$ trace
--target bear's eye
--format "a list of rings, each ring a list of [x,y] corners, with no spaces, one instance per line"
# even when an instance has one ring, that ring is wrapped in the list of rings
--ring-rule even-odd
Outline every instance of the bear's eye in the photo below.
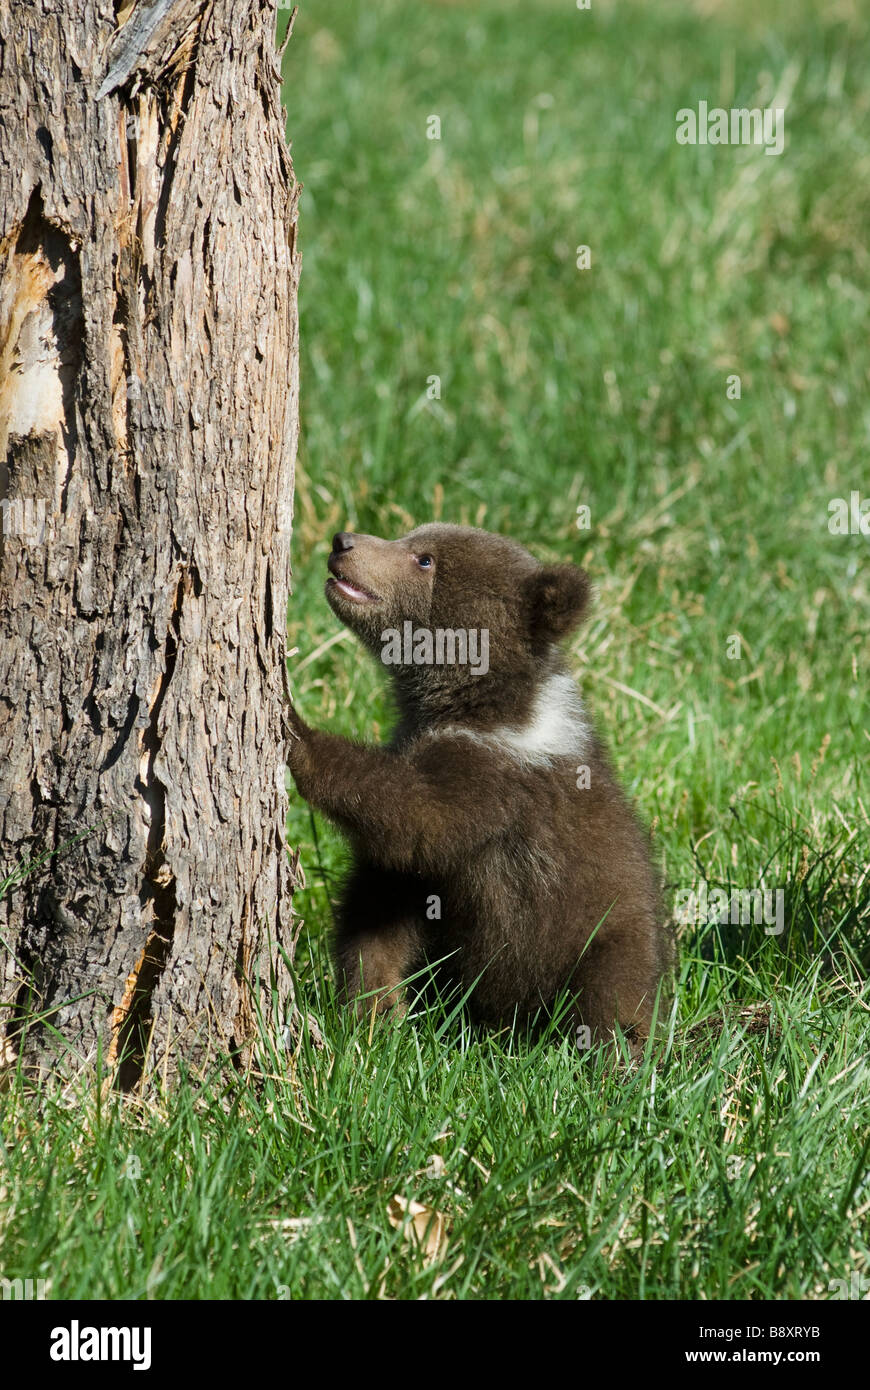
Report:
[[[415,556],[418,566],[422,569],[427,569],[431,567],[433,563],[432,557],[428,555],[423,555],[421,556]]]

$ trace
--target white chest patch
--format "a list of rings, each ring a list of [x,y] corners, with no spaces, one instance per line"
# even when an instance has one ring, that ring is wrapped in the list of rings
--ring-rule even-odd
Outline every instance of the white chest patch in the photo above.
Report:
[[[590,731],[581,699],[573,680],[565,674],[556,674],[549,677],[537,693],[528,721],[522,726],[502,726],[487,732],[481,732],[458,726],[448,726],[433,733],[433,737],[464,737],[524,763],[545,766],[562,757],[583,755]]]

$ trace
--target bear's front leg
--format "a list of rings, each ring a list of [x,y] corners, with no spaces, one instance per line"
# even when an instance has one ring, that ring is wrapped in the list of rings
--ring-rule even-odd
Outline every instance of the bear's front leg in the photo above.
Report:
[[[474,852],[485,841],[509,825],[517,795],[507,769],[494,758],[473,760],[467,743],[449,748],[433,740],[411,758],[389,748],[356,744],[344,738],[309,728],[292,709],[289,718],[288,766],[304,799],[331,819],[358,845],[363,845],[368,860],[397,871],[436,872]]]
[[[335,950],[339,996],[343,1003],[352,1003],[358,1018],[394,1011],[396,1017],[404,1017],[407,1007],[403,982],[413,973],[419,957],[419,935],[412,924],[399,923],[373,930],[348,929],[337,934]]]

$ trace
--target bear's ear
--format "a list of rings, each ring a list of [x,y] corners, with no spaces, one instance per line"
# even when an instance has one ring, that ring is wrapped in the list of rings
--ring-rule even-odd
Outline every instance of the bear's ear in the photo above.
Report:
[[[546,641],[558,641],[578,626],[585,614],[590,594],[590,582],[586,572],[571,564],[541,566],[526,582],[530,632],[533,638]]]

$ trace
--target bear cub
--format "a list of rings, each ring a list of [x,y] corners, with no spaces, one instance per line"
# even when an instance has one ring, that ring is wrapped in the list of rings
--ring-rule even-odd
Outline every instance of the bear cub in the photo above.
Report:
[[[584,617],[590,590],[587,575],[571,564],[541,565],[520,544],[467,526],[428,524],[395,541],[341,532],[334,537],[325,596],[336,615],[390,669],[399,718],[387,746],[364,746],[309,727],[291,709],[289,765],[300,794],[347,834],[354,861],[339,904],[334,949],[340,992],[362,1012],[404,1007],[402,981],[435,961],[440,984],[471,991],[468,1006],[476,1020],[495,1026],[544,1018],[559,994],[569,989],[573,1005],[565,1024],[595,1044],[606,1041],[618,1023],[636,1052],[647,1035],[670,954],[646,837],[618,785],[557,645]]]

